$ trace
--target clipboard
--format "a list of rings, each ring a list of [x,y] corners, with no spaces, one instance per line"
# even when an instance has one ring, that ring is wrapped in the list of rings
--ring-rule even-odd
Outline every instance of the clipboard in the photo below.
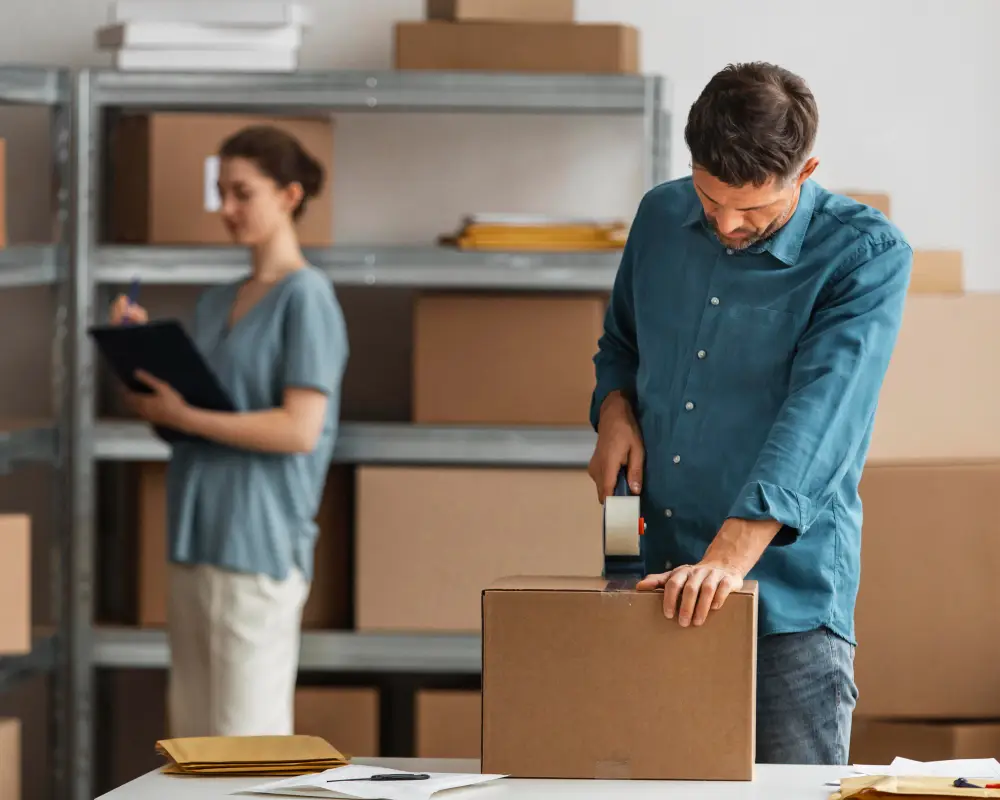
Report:
[[[87,331],[111,369],[127,388],[138,393],[151,393],[150,389],[135,378],[135,372],[140,369],[169,384],[192,406],[212,411],[235,412],[237,408],[179,321],[169,319],[140,324],[90,326]],[[170,442],[206,440],[173,429],[154,426],[156,433],[165,441]]]

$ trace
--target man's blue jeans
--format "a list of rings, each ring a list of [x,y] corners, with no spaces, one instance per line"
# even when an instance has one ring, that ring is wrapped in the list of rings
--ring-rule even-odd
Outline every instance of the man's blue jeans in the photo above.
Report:
[[[823,628],[808,632],[765,636],[758,640],[757,709],[756,735],[757,763],[843,765],[848,763],[851,721],[858,694],[854,681],[854,646]]]

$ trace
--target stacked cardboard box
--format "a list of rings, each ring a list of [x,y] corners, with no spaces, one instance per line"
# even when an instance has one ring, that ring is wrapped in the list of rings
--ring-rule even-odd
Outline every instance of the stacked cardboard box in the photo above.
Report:
[[[964,286],[962,252],[950,250],[931,250],[917,249],[914,254],[910,291],[915,294],[961,294]],[[845,195],[880,211],[890,218],[891,200],[887,194],[869,191],[847,190]]]
[[[574,22],[574,0],[427,0],[427,21],[397,23],[395,27],[395,65],[396,69],[437,70],[514,71],[544,73],[637,73],[639,69],[639,30],[631,26],[616,24],[583,24]]]
[[[996,755],[1000,737],[1000,645],[992,632],[1000,605],[1000,537],[996,536],[995,499],[1000,491],[1000,410],[994,400],[1000,381],[1000,362],[990,356],[990,343],[1000,337],[1000,295],[972,294],[961,296],[911,296],[881,397],[869,459],[861,483],[864,512],[861,589],[858,596],[856,674],[859,692],[851,759],[864,763],[884,763],[897,755],[921,760]]]
[[[31,520],[24,514],[0,515],[0,610],[0,655],[21,655],[29,653],[32,647],[31,624]]]
[[[0,720],[0,800],[22,800],[22,783],[21,725],[18,719],[5,718]]]

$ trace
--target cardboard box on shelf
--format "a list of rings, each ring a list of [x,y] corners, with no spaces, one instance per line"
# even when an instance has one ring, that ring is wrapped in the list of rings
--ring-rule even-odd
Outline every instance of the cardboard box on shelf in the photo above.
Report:
[[[575,15],[575,0],[426,0],[426,15],[428,19],[461,22],[573,22]]]
[[[640,72],[640,36],[637,28],[616,24],[468,22],[458,24],[438,21],[424,22],[400,22],[395,25],[394,67],[401,70],[490,71],[550,73],[633,74]]]
[[[31,564],[31,519],[23,514],[0,515],[0,612],[0,655],[15,655],[31,653],[32,645]]]
[[[859,202],[881,211],[887,217],[891,217],[891,200],[889,194],[873,192],[856,190],[849,190],[841,192],[846,196]]]
[[[938,250],[914,250],[910,287],[910,293],[933,294],[962,294],[964,290],[963,261],[962,251]]]
[[[218,175],[218,148],[227,137],[247,126],[265,124],[279,127],[296,137],[306,150],[323,165],[325,176],[322,191],[310,201],[298,225],[300,240],[304,246],[326,246],[332,244],[332,215],[333,123],[329,120],[280,118],[219,114],[165,112],[123,115],[113,127],[110,136],[109,230],[111,242],[163,245],[219,245],[232,243],[219,215],[220,202],[216,186]]]
[[[350,627],[350,559],[349,552],[351,487],[349,469],[335,466],[330,472],[317,520],[320,529],[314,557],[314,575],[309,597],[303,610],[302,627],[306,629],[337,629]],[[166,463],[149,462],[138,465],[138,487],[139,497],[137,558],[138,562],[137,623],[143,627],[164,627],[167,622],[167,554]]]
[[[21,771],[22,767],[21,746],[21,724],[18,719],[4,718],[0,720],[0,800],[21,800],[22,781]]]
[[[296,734],[316,736],[323,738],[348,757],[376,757],[380,755],[379,744],[379,692],[376,688],[360,687],[300,686],[295,691],[294,713]]]
[[[1000,751],[1000,721],[982,721],[962,723],[942,722],[943,723],[868,719],[855,716],[852,728],[850,763],[889,764],[897,756],[919,761],[930,761],[960,759],[996,758]]]
[[[583,469],[536,469],[364,466],[358,468],[356,496],[356,623],[358,630],[479,632],[481,621],[480,598],[482,589],[504,574],[600,574],[603,563],[602,512],[589,477]]]
[[[881,392],[869,456],[871,462],[934,460],[1000,459],[1000,403],[994,402],[1000,387],[1000,360],[993,357],[991,343],[1000,340],[1000,294],[975,293],[961,296],[912,295],[907,300],[901,332]]]
[[[1000,537],[996,536],[995,505],[1000,489],[1000,461],[960,463],[869,464],[864,471],[860,488],[864,511],[860,587],[855,614],[858,644],[854,666],[859,695],[856,711],[859,717],[933,720],[1000,718],[1000,641],[990,633],[1000,604]]]
[[[482,594],[483,668],[483,771],[527,778],[735,780],[752,780],[755,754],[757,586],[750,580],[702,627],[685,629],[662,615],[662,593],[611,589],[605,580],[594,578],[512,578],[497,582]]]
[[[444,293],[420,295],[415,303],[413,337],[413,420],[420,423],[581,425],[589,426],[589,401],[594,385],[593,357],[602,332],[606,300],[603,295],[561,296]]]
[[[415,757],[420,758],[450,758],[479,759],[481,755],[482,696],[480,691],[437,689],[424,689],[417,692],[415,702]]]

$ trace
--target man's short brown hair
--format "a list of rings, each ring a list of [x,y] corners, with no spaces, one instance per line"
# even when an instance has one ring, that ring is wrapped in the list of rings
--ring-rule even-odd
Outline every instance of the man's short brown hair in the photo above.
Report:
[[[815,99],[804,80],[786,69],[764,62],[729,65],[711,79],[691,108],[685,130],[685,138],[694,166],[705,170],[717,179],[731,186],[762,185],[772,178],[782,183],[796,176],[809,156],[815,141],[819,116]]]

